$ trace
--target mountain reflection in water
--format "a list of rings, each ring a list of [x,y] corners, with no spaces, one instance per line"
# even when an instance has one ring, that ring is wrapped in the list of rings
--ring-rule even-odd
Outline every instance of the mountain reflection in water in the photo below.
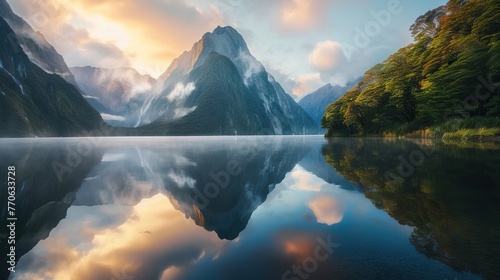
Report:
[[[308,275],[309,279],[361,279],[381,277],[415,279],[429,278],[452,279],[477,279],[477,274],[489,279],[498,276],[494,263],[499,251],[498,208],[498,174],[494,172],[500,158],[489,150],[437,145],[433,153],[405,181],[390,185],[384,177],[385,171],[397,172],[398,156],[408,154],[422,146],[411,142],[346,139],[326,141],[320,137],[191,137],[187,138],[105,139],[92,149],[60,181],[53,169],[53,162],[67,163],[68,147],[76,146],[86,139],[66,139],[50,141],[25,141],[17,144],[1,145],[0,152],[6,163],[18,165],[18,219],[17,238],[19,263],[11,279],[281,279],[286,271],[314,255],[319,238],[339,244],[330,256]]]

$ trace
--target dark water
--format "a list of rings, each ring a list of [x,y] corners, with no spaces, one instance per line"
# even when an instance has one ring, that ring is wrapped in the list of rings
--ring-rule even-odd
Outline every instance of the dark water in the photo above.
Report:
[[[108,280],[177,279],[485,279],[500,279],[499,258],[500,252],[500,154],[497,145],[438,144],[400,140],[338,139],[327,141],[321,137],[213,137],[204,138],[91,139],[36,140],[0,140],[1,176],[2,221],[6,221],[6,174],[8,165],[16,165],[17,194],[16,201],[16,254],[18,261],[15,273],[10,273],[10,279],[104,279]],[[1,230],[2,263],[6,263],[6,230]]]

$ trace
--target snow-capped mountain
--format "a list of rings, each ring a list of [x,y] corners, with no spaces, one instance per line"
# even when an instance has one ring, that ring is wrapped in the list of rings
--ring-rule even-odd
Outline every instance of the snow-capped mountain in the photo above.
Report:
[[[49,44],[45,38],[41,33],[36,31],[23,19],[14,13],[8,3],[4,0],[0,0],[0,15],[8,24],[14,32],[17,39],[23,50],[32,62],[49,74],[57,74],[72,84],[76,85],[74,78],[63,58],[56,50],[53,46]]]
[[[209,134],[213,135],[232,134],[318,134],[318,127],[310,117],[283,89],[273,76],[266,72],[264,67],[250,52],[242,36],[233,27],[218,27],[211,33],[206,33],[201,40],[194,44],[193,48],[173,61],[165,73],[159,77],[150,96],[143,106],[137,125],[147,125],[144,131],[150,131],[161,130],[165,134],[177,134],[192,135]]]
[[[301,99],[298,103],[313,119],[321,127],[321,120],[325,114],[326,108],[328,105],[334,102],[344,95],[350,89],[357,85],[362,78],[357,79],[348,83],[344,86],[335,85],[327,84],[315,91],[307,95]]]
[[[137,123],[140,110],[148,94],[156,80],[148,75],[142,75],[132,68],[118,68],[110,69],[85,66],[87,67],[74,67],[70,68],[78,85],[87,101],[97,110],[108,124],[124,127],[132,127]]]

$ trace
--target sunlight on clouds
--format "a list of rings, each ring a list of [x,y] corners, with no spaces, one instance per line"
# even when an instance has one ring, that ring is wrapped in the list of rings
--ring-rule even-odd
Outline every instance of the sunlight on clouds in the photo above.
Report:
[[[141,73],[157,77],[167,69],[172,60],[187,50],[207,32],[211,31],[218,25],[232,25],[242,33],[257,59],[276,68],[273,74],[278,82],[283,83],[286,90],[298,97],[315,90],[329,82],[342,85],[347,81],[357,78],[374,65],[384,60],[391,53],[412,41],[408,28],[418,16],[438,4],[433,1],[408,1],[405,5],[405,12],[393,17],[391,26],[382,29],[380,34],[369,38],[371,42],[369,48],[352,50],[356,27],[363,28],[372,18],[370,11],[378,11],[387,7],[385,2],[362,0],[353,1],[343,0],[255,0],[251,1],[235,0],[160,0],[142,1],[124,0],[120,1],[104,0],[8,0],[14,11],[29,22],[35,30],[39,30],[63,56],[69,66],[90,66],[112,68],[131,65]],[[337,48],[330,43],[322,46],[321,42],[342,42],[348,61],[344,61]],[[323,83],[319,84],[310,80],[305,85],[304,75],[315,75],[317,71]],[[336,71],[327,66],[335,64]],[[320,53],[326,55],[322,61]],[[438,0],[442,5],[446,0]]]
[[[347,60],[344,54],[342,46],[340,43],[333,41],[326,41],[317,43],[314,49],[310,55],[308,60],[315,70],[329,72],[339,71],[342,66],[344,66]]]
[[[315,1],[307,0],[290,0],[288,1],[284,1],[282,5],[281,18],[282,23],[284,28],[293,31],[303,31],[307,29],[314,28],[324,28],[325,18],[324,17],[328,1],[319,0]]]
[[[18,272],[19,279],[36,279],[34,275],[49,279],[75,279],[109,279],[117,275],[131,275],[141,279],[149,279],[158,278],[163,275],[181,271],[183,267],[198,259],[206,254],[217,255],[223,247],[224,242],[219,239],[215,233],[208,233],[202,228],[195,225],[194,221],[185,217],[183,213],[175,209],[165,195],[157,195],[149,199],[144,199],[137,205],[133,207],[123,207],[131,211],[123,211],[115,215],[125,216],[118,225],[102,226],[95,226],[103,223],[98,219],[111,220],[116,219],[104,210],[114,206],[106,206],[94,207],[85,211],[104,211],[100,215],[95,213],[86,217],[91,220],[86,222],[80,218],[73,217],[62,221],[58,227],[54,229],[46,240],[42,240],[34,249],[20,260],[19,267],[29,265],[30,269],[29,273]],[[71,216],[72,211],[87,209],[83,207],[71,207],[67,214]],[[177,269],[173,271],[168,269],[175,266]],[[77,231],[71,229],[81,229],[83,224],[83,230]],[[80,235],[84,232],[86,237]]]
[[[56,49],[61,52],[69,66],[84,66],[88,65],[111,68],[123,66],[132,66],[142,73],[150,74],[155,78],[165,71],[171,61],[187,49],[206,32],[211,30],[217,26],[225,24],[223,17],[215,5],[209,5],[205,10],[197,5],[180,0],[162,1],[137,1],[127,0],[119,2],[107,0],[102,1],[76,0],[72,1],[68,0],[49,1],[43,5],[39,5],[37,0],[19,0],[11,3],[15,11],[25,18],[32,25],[35,30],[39,30]],[[114,60],[105,55],[99,56],[103,45],[110,49],[116,48],[116,53],[122,53],[122,57],[116,56]]]
[[[345,208],[340,201],[336,198],[332,196],[318,196],[313,200],[309,202],[309,206],[315,215],[318,223],[322,223],[330,226],[341,222],[343,218],[343,214],[345,210]]]
[[[295,182],[294,186],[300,190],[312,191],[317,192],[321,191],[322,186],[326,183],[325,182],[317,177],[301,168],[296,168],[291,174],[292,178],[296,181]]]
[[[283,244],[284,254],[286,255],[293,256],[298,259],[302,260],[313,255],[314,247],[311,243],[310,237],[306,235],[288,236],[291,234],[289,233],[285,234],[281,234],[280,240]]]
[[[296,83],[292,91],[295,96],[299,97],[303,97],[303,96],[312,92],[316,90],[325,84],[321,79],[321,77],[319,73],[311,73],[313,74],[309,74],[298,76],[300,77],[294,78]]]

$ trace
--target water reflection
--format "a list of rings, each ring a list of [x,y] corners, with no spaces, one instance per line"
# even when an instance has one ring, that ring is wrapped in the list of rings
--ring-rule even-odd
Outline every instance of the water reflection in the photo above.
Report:
[[[43,142],[1,145],[0,154],[19,167],[19,182],[25,185],[17,200],[25,206],[20,214],[19,241],[30,240],[19,254],[20,258],[16,271],[9,279],[289,279],[329,279],[404,278],[477,279],[473,274],[454,271],[444,264],[455,265],[446,259],[430,260],[413,248],[428,248],[420,245],[422,237],[435,236],[435,226],[425,220],[431,226],[429,231],[419,234],[424,228],[413,219],[425,214],[429,203],[421,202],[409,206],[412,191],[405,195],[405,188],[390,186],[408,200],[396,208],[389,207],[398,203],[378,195],[377,183],[383,167],[372,167],[364,152],[370,150],[379,157],[394,156],[391,150],[398,145],[372,146],[357,142],[332,142],[327,146],[321,137],[212,137],[196,138],[107,139],[90,149],[60,182],[52,167],[54,162],[67,163],[68,146],[78,146],[81,140],[66,140]],[[319,251],[328,255],[311,270],[311,259]],[[450,219],[447,206],[440,206],[435,213]],[[319,245],[329,242],[336,245],[328,249]],[[462,208],[471,210],[475,203],[471,202]],[[482,250],[482,246],[470,246],[465,249]],[[470,265],[464,268],[481,272]],[[476,242],[485,241],[477,236]],[[461,260],[462,255],[452,256]]]
[[[500,277],[497,261],[500,250],[500,177],[498,166],[500,165],[499,145],[461,144],[460,149],[452,143],[447,145],[433,143],[429,141],[411,141],[352,139],[331,139],[324,149],[327,161],[338,172],[363,189],[367,198],[371,200],[376,207],[385,211],[400,223],[414,227],[410,240],[417,250],[429,257],[447,264],[460,271],[469,270],[491,279]],[[425,155],[420,159],[415,158],[417,154]]]

